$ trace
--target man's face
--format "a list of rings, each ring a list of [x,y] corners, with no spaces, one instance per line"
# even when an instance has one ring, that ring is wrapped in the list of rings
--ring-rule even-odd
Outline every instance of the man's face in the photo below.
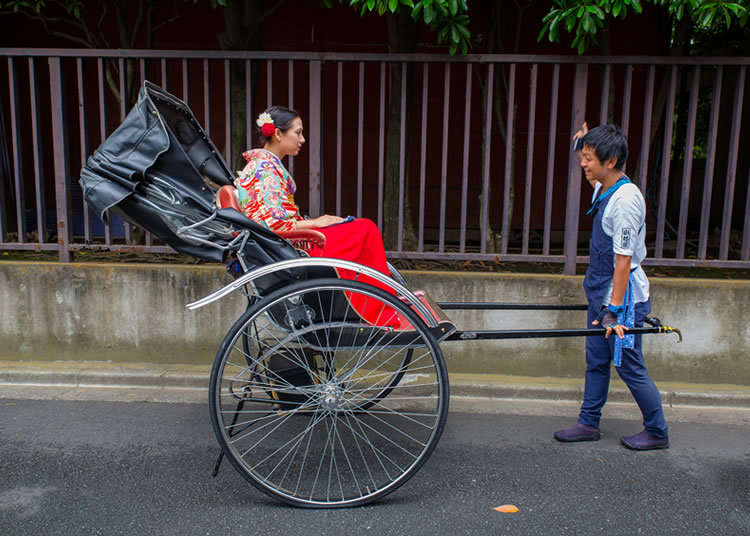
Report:
[[[612,158],[603,163],[599,159],[596,155],[594,148],[588,145],[584,145],[583,149],[580,152],[580,164],[584,172],[586,178],[593,186],[593,181],[599,180],[604,177],[607,171],[613,169],[617,159]]]

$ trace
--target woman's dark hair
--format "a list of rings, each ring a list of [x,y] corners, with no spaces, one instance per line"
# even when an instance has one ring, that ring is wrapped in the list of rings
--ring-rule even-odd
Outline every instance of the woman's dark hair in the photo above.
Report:
[[[286,107],[280,106],[271,106],[264,111],[264,113],[268,113],[273,120],[275,127],[285,132],[291,128],[293,121],[300,116],[296,111]],[[271,139],[271,136],[264,136],[261,130],[261,127],[256,125],[256,129],[258,133],[260,140],[265,143]]]
[[[628,148],[627,139],[624,132],[618,127],[612,124],[598,126],[590,130],[583,138],[583,144],[592,147],[598,159],[603,163],[612,158],[616,158],[616,162],[615,169],[622,169],[628,156]]]

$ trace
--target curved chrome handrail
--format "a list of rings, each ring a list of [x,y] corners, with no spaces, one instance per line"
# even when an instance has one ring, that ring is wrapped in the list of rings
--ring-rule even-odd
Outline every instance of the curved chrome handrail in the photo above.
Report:
[[[425,320],[429,327],[438,327],[438,322],[428,307],[411,291],[393,279],[372,268],[356,263],[339,259],[320,257],[311,258],[307,257],[282,261],[257,268],[243,275],[229,284],[198,300],[187,304],[188,310],[194,310],[214,302],[239,289],[258,278],[280,271],[304,267],[326,267],[346,269],[372,278],[392,288],[404,297],[421,315]]]

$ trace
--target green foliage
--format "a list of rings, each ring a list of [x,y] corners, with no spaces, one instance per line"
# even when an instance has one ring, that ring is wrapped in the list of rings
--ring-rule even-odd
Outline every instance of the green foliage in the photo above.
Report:
[[[396,13],[402,10],[407,10],[415,21],[421,21],[438,33],[438,42],[448,44],[450,54],[466,54],[469,46],[470,32],[468,28],[469,21],[467,0],[340,0],[341,4],[347,2],[352,8],[359,9],[361,16],[369,12],[374,12],[381,16],[388,12]],[[330,0],[324,0],[324,4],[330,4]]]
[[[10,11],[17,13],[25,10],[32,11],[38,15],[42,10],[47,7],[48,2],[44,0],[0,0],[0,9]],[[63,0],[56,2],[49,2],[58,5],[64,8],[66,12],[76,18],[80,18],[85,2],[84,0]]]
[[[542,21],[543,26],[538,38],[540,42],[546,35],[550,42],[559,42],[562,31],[574,36],[571,45],[580,54],[584,53],[596,39],[597,32],[604,26],[606,20],[616,18],[625,19],[631,12],[640,13],[644,10],[640,0],[553,0],[553,6]],[[674,21],[680,21],[687,16],[695,29],[703,31],[721,31],[729,28],[734,24],[746,26],[750,10],[750,0],[727,1],[723,0],[647,0],[653,5],[665,8]]]
[[[402,10],[407,10],[415,21],[421,21],[438,33],[438,42],[447,43],[451,54],[467,54],[470,38],[468,8],[468,0],[339,0],[339,3],[345,3],[354,8],[359,10],[360,14],[375,13],[381,16],[389,12],[396,13]],[[0,10],[4,11],[32,13],[38,15],[53,5],[64,9],[69,16],[80,20],[87,4],[86,0],[0,0]],[[208,0],[211,7],[226,7],[228,0]],[[319,0],[324,7],[332,7],[335,0]],[[184,3],[196,5],[205,0],[183,0]],[[97,6],[101,2],[94,2]]]

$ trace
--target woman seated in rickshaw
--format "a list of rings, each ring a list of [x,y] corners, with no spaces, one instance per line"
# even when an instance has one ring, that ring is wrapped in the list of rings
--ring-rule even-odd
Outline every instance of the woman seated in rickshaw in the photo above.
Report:
[[[325,247],[314,246],[307,251],[313,256],[333,257],[363,264],[378,270],[385,274],[389,273],[381,234],[374,222],[363,218],[344,218],[328,214],[312,219],[304,219],[294,200],[296,185],[291,175],[281,161],[287,156],[296,156],[305,142],[302,119],[296,111],[280,106],[272,106],[260,115],[256,121],[261,139],[264,143],[263,147],[249,150],[243,153],[247,163],[235,181],[240,209],[247,217],[277,232],[307,229],[314,229],[326,236]]]
[[[240,210],[249,218],[277,232],[311,229],[318,231],[326,237],[323,248],[314,244],[306,250],[311,256],[330,257],[351,261],[373,268],[384,274],[390,275],[381,234],[374,221],[362,218],[344,218],[328,214],[310,219],[304,219],[294,200],[296,185],[291,175],[282,162],[283,158],[297,155],[305,141],[301,117],[293,110],[279,106],[271,106],[259,116],[256,121],[263,147],[248,150],[243,155],[247,162],[235,180]],[[392,290],[371,278],[361,276],[357,279],[391,292]],[[355,279],[355,273],[338,269],[338,276],[348,279]],[[362,315],[362,305],[353,304]]]

